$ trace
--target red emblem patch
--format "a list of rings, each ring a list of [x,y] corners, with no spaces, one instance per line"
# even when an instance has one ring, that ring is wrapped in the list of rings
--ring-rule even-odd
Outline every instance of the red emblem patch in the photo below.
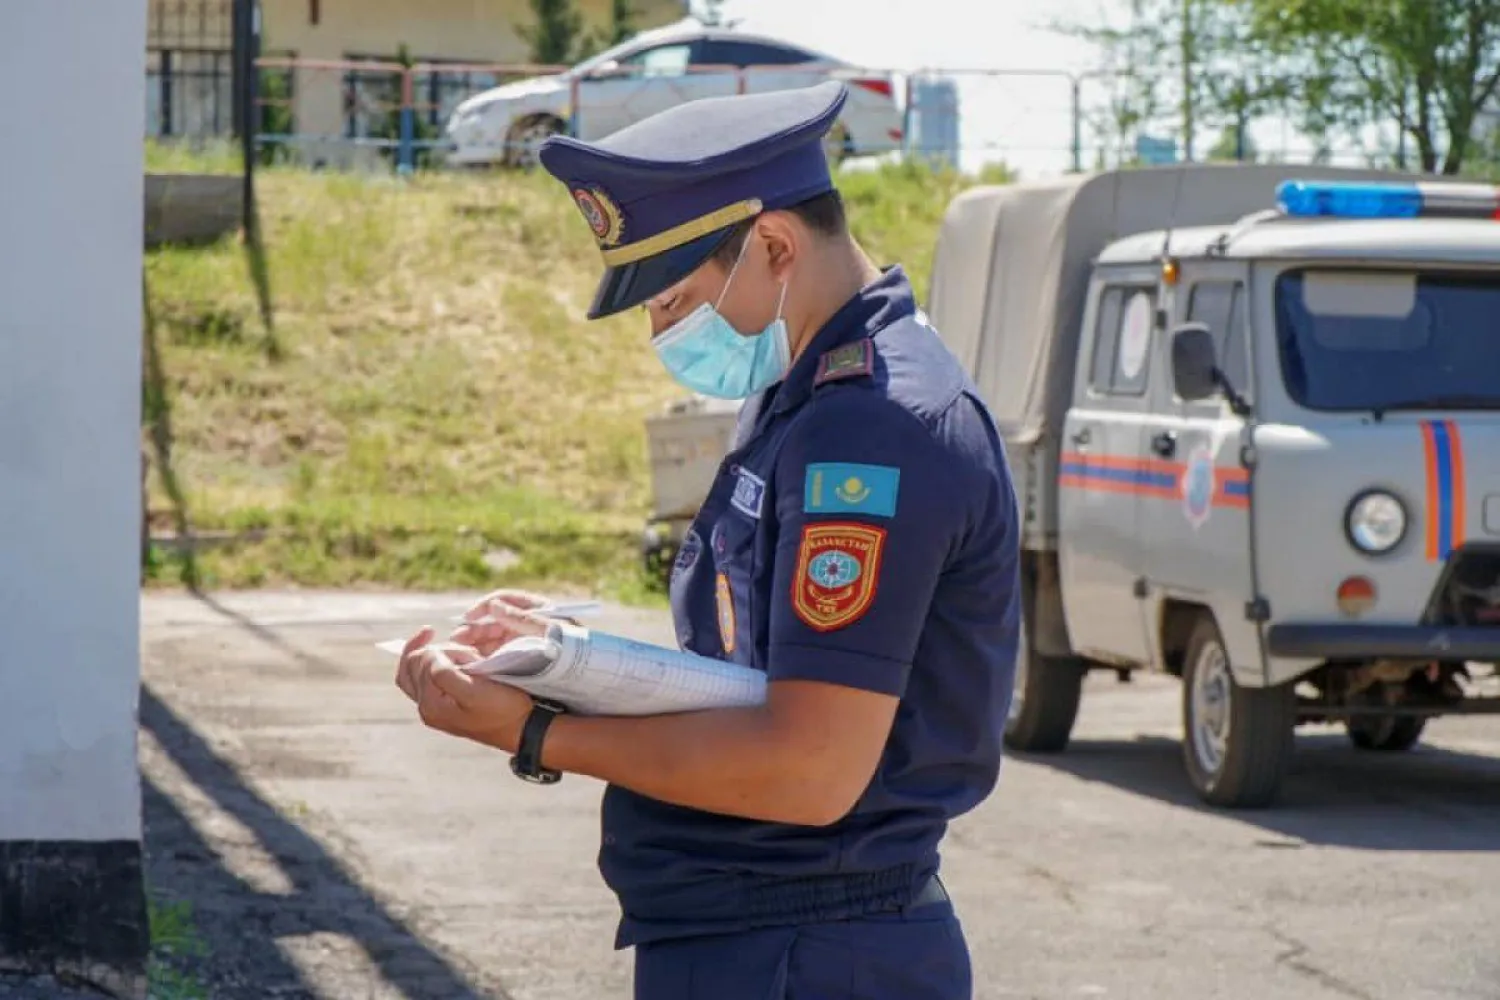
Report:
[[[576,188],[572,192],[573,197],[591,230],[602,245],[609,246],[618,244],[623,235],[624,221],[619,209],[604,192],[597,189]]]
[[[820,632],[832,631],[856,622],[868,611],[876,595],[882,552],[887,533],[885,529],[853,522],[825,522],[804,525],[793,584],[792,604],[798,618],[809,627]]]
[[[598,238],[602,239],[609,230],[609,220],[602,205],[598,199],[592,192],[578,188],[573,193],[576,202],[590,228]]]

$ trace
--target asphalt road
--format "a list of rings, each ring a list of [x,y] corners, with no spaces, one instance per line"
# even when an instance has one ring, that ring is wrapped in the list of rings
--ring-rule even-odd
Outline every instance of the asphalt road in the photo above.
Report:
[[[550,789],[516,782],[501,755],[425,730],[391,682],[391,660],[371,646],[464,608],[468,596],[257,594],[212,599],[157,595],[143,600],[142,758],[150,878],[157,892],[190,902],[207,948],[199,961],[217,997],[599,1000],[629,997],[630,953],[611,950],[615,905],[594,871],[599,784],[572,776]],[[977,998],[1140,998],[1144,1000],[1425,1000],[1500,997],[1500,719],[1442,720],[1417,752],[1394,759],[1357,753],[1336,730],[1307,731],[1281,805],[1269,811],[1221,814],[1197,805],[1178,764],[1177,684],[1151,677],[1129,685],[1093,678],[1071,749],[1059,757],[1007,760],[999,789],[984,806],[955,825],[945,845],[945,877],[966,925],[974,957]],[[613,609],[596,625],[656,641],[671,641],[664,615]]]

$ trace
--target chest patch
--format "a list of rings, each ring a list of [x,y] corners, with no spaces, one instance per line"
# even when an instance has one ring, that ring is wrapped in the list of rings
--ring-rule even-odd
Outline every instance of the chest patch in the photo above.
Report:
[[[731,505],[752,519],[759,519],[765,490],[765,483],[763,479],[747,469],[740,467],[737,472],[737,479],[731,499]]]
[[[819,632],[833,631],[858,621],[868,611],[876,596],[883,547],[887,534],[885,529],[852,522],[827,522],[804,525],[794,579],[793,608],[799,619],[810,628]]]

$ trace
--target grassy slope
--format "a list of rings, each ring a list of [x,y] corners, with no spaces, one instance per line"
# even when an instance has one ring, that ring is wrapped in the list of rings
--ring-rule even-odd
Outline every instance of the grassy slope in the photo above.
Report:
[[[235,239],[207,249],[169,249],[147,255],[148,349],[154,344],[165,387],[146,387],[147,418],[165,417],[172,431],[171,466],[195,530],[265,528],[260,539],[206,549],[196,567],[207,585],[474,587],[510,583],[601,592],[628,599],[647,597],[637,565],[636,540],[649,504],[643,418],[681,393],[655,361],[638,314],[590,324],[581,320],[599,265],[590,237],[563,190],[545,175],[489,177],[419,176],[409,181],[276,170],[260,175],[260,197],[275,322],[270,336],[261,323],[246,249]],[[880,262],[902,261],[924,287],[937,223],[959,180],[915,170],[895,169],[841,179],[860,238]],[[155,473],[150,485],[154,525],[170,529],[168,480]],[[177,582],[182,564],[157,554],[147,568],[157,583]],[[499,549],[518,557],[501,572],[485,557]]]

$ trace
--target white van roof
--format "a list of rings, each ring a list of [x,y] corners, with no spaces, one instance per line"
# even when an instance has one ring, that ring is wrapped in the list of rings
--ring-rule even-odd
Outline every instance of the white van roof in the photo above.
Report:
[[[1253,212],[1276,207],[1275,189],[1282,180],[1297,178],[1414,178],[1396,173],[1306,166],[1229,164],[1156,167],[1067,176],[1039,182],[971,188],[953,199],[941,226],[933,263],[927,309],[935,327],[975,380],[1007,440],[1031,441],[1059,426],[1072,396],[1071,387],[1092,262],[1110,243],[1131,235],[1166,228],[1232,223]]]

